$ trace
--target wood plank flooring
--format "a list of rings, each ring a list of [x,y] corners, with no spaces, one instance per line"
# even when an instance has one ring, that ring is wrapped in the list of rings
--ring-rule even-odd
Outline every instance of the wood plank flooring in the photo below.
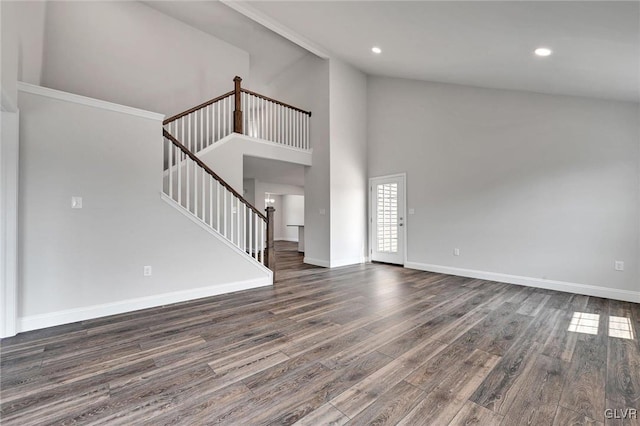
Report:
[[[278,282],[273,286],[21,334],[0,342],[0,422],[4,425],[72,424],[227,425],[397,425],[640,425],[640,419],[620,418],[640,409],[640,305],[636,304],[411,270],[379,263],[327,270],[303,264],[294,243],[278,243]],[[567,331],[575,312],[599,314],[596,335]],[[609,315],[631,319],[633,340],[608,336]]]

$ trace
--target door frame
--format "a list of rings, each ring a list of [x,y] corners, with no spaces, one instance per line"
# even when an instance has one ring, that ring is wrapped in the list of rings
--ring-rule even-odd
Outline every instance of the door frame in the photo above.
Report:
[[[394,174],[369,177],[368,182],[369,189],[368,196],[368,219],[367,223],[368,227],[368,262],[372,262],[373,236],[373,220],[372,215],[373,211],[372,207],[373,199],[372,189],[373,181],[377,179],[394,178],[400,178],[402,182],[403,209],[404,213],[404,225],[401,231],[403,239],[403,247],[402,266],[404,267],[407,262],[407,229],[408,225],[407,196],[407,173],[404,172]]]

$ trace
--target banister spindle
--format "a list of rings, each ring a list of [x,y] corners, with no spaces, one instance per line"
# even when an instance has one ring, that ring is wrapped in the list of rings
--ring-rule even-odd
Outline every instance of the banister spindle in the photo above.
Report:
[[[241,105],[241,85],[242,77],[236,76],[233,81],[234,81],[234,92],[235,106],[234,117],[233,132],[242,134],[243,132],[242,106]]]

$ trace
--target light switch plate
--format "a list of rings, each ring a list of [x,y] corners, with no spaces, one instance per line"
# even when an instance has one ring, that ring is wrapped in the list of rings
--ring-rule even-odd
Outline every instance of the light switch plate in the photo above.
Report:
[[[415,214],[415,210],[414,208],[410,208],[409,210],[409,214],[411,215]]]
[[[614,269],[617,271],[624,271],[624,262],[622,261],[615,261],[614,265]]]
[[[320,209],[319,210],[319,214],[321,215],[325,215],[326,213],[326,209],[322,208]]]
[[[75,209],[81,209],[82,207],[82,197],[78,196],[72,196],[71,205],[72,208]]]

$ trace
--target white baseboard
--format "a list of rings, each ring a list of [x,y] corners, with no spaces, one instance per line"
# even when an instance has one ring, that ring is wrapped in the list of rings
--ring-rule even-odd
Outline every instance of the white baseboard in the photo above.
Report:
[[[305,256],[303,260],[304,263],[317,266],[328,268],[330,267],[330,265],[329,261],[324,260],[320,259],[310,258]]]
[[[366,260],[364,256],[349,258],[348,258],[333,260],[333,258],[330,262],[330,267],[333,268],[345,266],[365,263]]]
[[[419,270],[473,278],[539,288],[611,299],[640,303],[640,292],[589,285],[521,276],[499,273],[467,269],[414,262],[406,262],[404,266],[407,268]]]
[[[365,257],[359,257],[349,258],[327,261],[326,260],[304,257],[303,262],[307,264],[329,268],[333,268],[364,263],[366,262]]]
[[[256,279],[179,291],[96,305],[18,318],[18,332],[22,332],[39,329],[123,313],[197,299],[207,297],[266,286],[272,285],[271,280],[267,277]]]
[[[299,239],[287,238],[274,238],[274,241],[279,241],[296,242],[297,244],[298,240]]]

